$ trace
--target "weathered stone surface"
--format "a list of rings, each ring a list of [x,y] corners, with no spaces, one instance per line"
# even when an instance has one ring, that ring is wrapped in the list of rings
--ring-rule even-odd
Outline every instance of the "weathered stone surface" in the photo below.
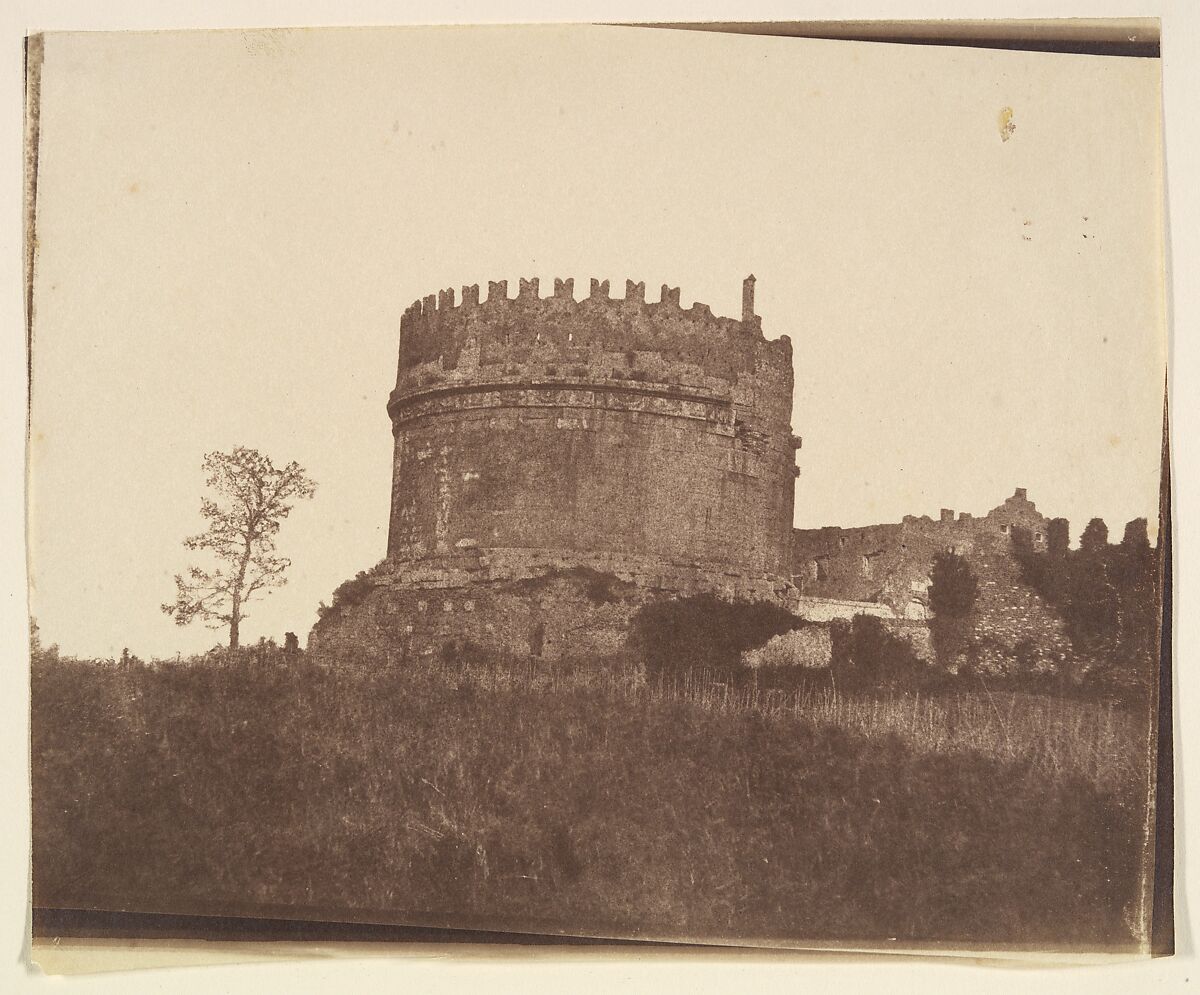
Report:
[[[403,655],[432,653],[456,640],[526,656],[611,651],[635,608],[648,599],[700,593],[793,605],[797,592],[787,579],[791,556],[795,460],[791,431],[793,376],[789,339],[766,340],[753,309],[753,280],[746,284],[750,304],[742,320],[715,317],[704,304],[682,310],[679,289],[664,285],[659,303],[646,303],[644,283],[627,282],[625,300],[610,300],[607,281],[592,281],[590,297],[575,302],[573,281],[555,280],[553,297],[541,298],[537,279],[521,279],[517,298],[509,299],[507,281],[492,282],[482,305],[477,287],[464,287],[460,306],[450,290],[415,302],[401,319],[397,382],[387,404],[394,437],[393,476],[387,559],[361,601],[326,614],[310,635],[310,647],[331,652],[341,646]],[[605,574],[626,587],[619,603],[595,606],[579,570]],[[432,612],[433,591],[444,609]]]
[[[929,614],[928,590],[933,559],[938,552],[949,549],[967,558],[979,581],[977,602],[967,621],[967,637],[973,644],[977,667],[984,672],[1051,671],[1072,655],[1061,616],[1022,580],[1013,551],[1013,529],[1025,529],[1037,551],[1046,549],[1051,523],[1028,499],[1024,488],[1018,488],[1012,496],[980,518],[943,508],[939,518],[906,516],[902,522],[856,528],[828,528],[794,531],[792,579],[802,593],[802,603],[811,597],[859,599],[888,605],[897,616],[919,622]],[[913,628],[919,654],[931,658],[927,627]]]
[[[857,615],[864,614],[889,620],[895,618],[895,614],[887,604],[831,598],[820,598],[802,595],[796,598],[790,607],[800,617],[811,622],[831,622],[837,620],[851,621]]]
[[[793,666],[811,668],[821,668],[830,666],[832,651],[832,640],[830,630],[827,626],[810,626],[777,635],[762,646],[745,652],[742,657],[743,665],[752,668]]]
[[[309,650],[338,655],[357,653],[397,660],[453,648],[454,642],[469,643],[501,654],[546,657],[605,655],[622,647],[632,613],[649,601],[706,593],[741,602],[769,601],[802,613],[794,588],[778,577],[729,571],[718,574],[702,567],[620,554],[495,548],[485,554],[472,550],[412,563],[386,561],[373,571],[365,593],[350,605],[327,611],[309,635]],[[429,606],[448,602],[452,608],[437,615]],[[454,606],[470,600],[469,619]],[[540,630],[545,635],[540,648],[532,635]],[[885,606],[867,605],[864,610],[888,612]],[[841,612],[851,611],[848,603],[839,603]]]
[[[422,586],[411,586],[385,574],[357,604],[327,612],[309,637],[310,652],[360,658],[382,663],[399,664],[440,654],[459,656],[480,652],[489,657],[536,657],[551,660],[573,657],[600,659],[613,656],[623,647],[632,613],[645,601],[646,591],[604,576],[575,572],[518,580],[487,580],[459,583],[427,578]]]
[[[713,317],[707,308],[680,309],[678,288],[664,287],[661,302],[645,304],[643,284],[628,283],[625,301],[598,295],[576,302],[566,281],[558,281],[554,297],[539,298],[537,280],[521,280],[519,297],[511,301],[498,283],[484,306],[469,295],[455,308],[452,294],[412,305],[402,320],[397,383],[387,406],[394,427],[394,471],[388,557],[398,562],[425,560],[466,544],[491,547],[615,552],[786,576],[791,554],[794,465],[790,422],[793,379],[789,339],[765,340],[757,322]]]
[[[793,535],[791,578],[806,596],[885,602],[900,616],[923,618],[928,608],[929,573],[935,554],[948,549],[967,557],[973,564],[993,555],[1011,560],[1012,528],[1026,528],[1035,548],[1045,550],[1050,523],[1020,489],[985,516],[977,517],[944,509],[939,519],[907,515],[900,523],[848,528],[795,529]]]
[[[930,630],[927,622],[905,619],[895,619],[888,622],[888,627],[892,633],[908,642],[918,658],[930,664],[936,663],[936,655]]]
[[[822,668],[830,665],[832,657],[832,625],[822,621],[775,636],[761,647],[746,651],[742,657],[743,665],[753,668],[791,666]],[[885,606],[873,606],[852,602],[840,602],[848,610],[840,618],[850,621],[856,614],[866,614],[883,619],[889,631],[909,643],[918,657],[928,663],[934,663],[935,657],[930,631],[926,623],[895,618]],[[872,606],[883,610],[871,611]],[[858,610],[851,610],[851,606],[856,606]]]
[[[976,647],[976,668],[985,673],[1056,672],[1065,661],[1074,660],[1074,653],[1062,617],[1038,593],[1021,581],[1019,566],[1006,550],[989,549],[977,552],[972,563],[981,580],[977,602],[969,618]]]

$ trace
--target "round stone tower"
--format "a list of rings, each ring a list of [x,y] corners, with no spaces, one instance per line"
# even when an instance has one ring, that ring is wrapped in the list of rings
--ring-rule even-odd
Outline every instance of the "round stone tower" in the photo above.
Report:
[[[660,301],[647,303],[644,284],[627,281],[624,299],[610,299],[608,282],[592,280],[589,296],[576,301],[571,280],[555,280],[553,296],[541,297],[537,279],[521,280],[516,298],[510,298],[506,281],[492,282],[484,302],[476,285],[434,294],[408,307],[401,320],[397,380],[387,405],[395,441],[387,558],[379,567],[340,590],[309,638],[313,649],[386,649],[390,659],[471,645],[536,656],[600,655],[621,645],[633,612],[652,598],[706,592],[737,599],[786,601],[796,593],[787,580],[791,554],[796,445],[790,428],[793,385],[791,342],[785,335],[768,342],[754,313],[754,277],[744,282],[741,319],[717,317],[702,303],[681,309],[679,289],[663,286]]]
[[[411,305],[401,320],[398,379],[388,403],[395,443],[388,557],[396,565],[487,556],[493,565],[550,555],[566,563],[594,564],[598,559],[626,559],[649,570],[669,564],[722,573],[786,574],[793,518],[794,450],[790,426],[793,382],[790,340],[766,341],[753,310],[753,279],[746,280],[742,320],[715,317],[703,303],[682,310],[678,290],[664,286],[660,302],[646,303],[644,285],[628,282],[624,300],[610,300],[607,283],[593,280],[589,297],[576,302],[571,280],[556,280],[553,296],[541,298],[537,279],[522,280],[515,300],[508,297],[506,281],[490,284],[487,300],[481,303],[477,286],[464,287],[459,305],[451,289]]]

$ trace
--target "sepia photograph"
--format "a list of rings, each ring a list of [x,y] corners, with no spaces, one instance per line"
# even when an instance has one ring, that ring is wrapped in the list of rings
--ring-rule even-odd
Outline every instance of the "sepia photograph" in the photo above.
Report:
[[[450,931],[515,938],[914,953],[1161,955],[1173,952],[1168,354],[1161,73],[1156,20],[1074,36],[1056,21],[1005,44],[809,36],[797,25],[519,25],[32,33],[25,41],[32,926],[36,943],[75,917],[101,931],[194,916],[253,937],[265,921]]]

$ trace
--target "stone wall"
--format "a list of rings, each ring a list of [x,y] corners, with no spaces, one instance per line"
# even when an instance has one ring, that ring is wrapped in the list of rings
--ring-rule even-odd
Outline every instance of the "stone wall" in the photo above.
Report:
[[[743,654],[743,665],[753,668],[793,666],[808,668],[822,668],[830,666],[833,646],[831,621],[807,625],[776,636],[762,646],[749,650]],[[890,615],[859,610],[853,614],[869,614],[883,619],[888,630],[908,643],[920,659],[931,664],[936,661],[929,626],[924,622],[896,619]]]
[[[830,598],[819,598],[808,596],[798,596],[788,606],[793,613],[806,621],[817,622],[831,622],[837,620],[851,621],[857,615],[864,614],[890,620],[895,618],[894,611],[887,605],[882,603]]]
[[[946,642],[957,666],[971,660],[982,672],[1053,671],[1072,659],[1064,623],[1053,607],[1021,581],[1019,567],[1013,552],[1013,530],[1024,529],[1038,552],[1046,550],[1051,521],[1040,513],[1021,487],[1013,495],[982,517],[944,509],[938,518],[907,516],[899,523],[853,528],[828,528],[794,531],[793,580],[802,593],[802,602],[813,595],[872,601],[888,606],[900,617],[918,622],[929,614],[928,589],[934,556],[945,549],[967,558],[980,583],[977,602],[969,617],[957,629],[954,639]],[[907,634],[901,626],[895,629],[911,639],[921,656],[932,657],[928,628],[919,625]]]
[[[459,644],[474,644],[494,655],[560,657],[602,657],[624,649],[632,614],[650,601],[709,593],[729,601],[774,603],[795,610],[798,601],[791,585],[775,576],[681,566],[644,557],[599,553],[587,555],[499,548],[485,552],[475,550],[409,565],[385,561],[361,584],[362,595],[326,611],[309,635],[308,648],[315,653],[395,660],[428,656]]]
[[[829,667],[832,654],[832,642],[830,628],[824,625],[815,625],[793,630],[774,636],[764,645],[745,652],[742,658],[743,665],[753,669],[775,667],[794,666],[812,669]]]
[[[388,575],[377,579],[358,602],[328,610],[310,634],[308,651],[371,665],[395,665],[441,655],[461,660],[478,651],[491,660],[509,658],[557,660],[573,657],[602,661],[623,649],[631,616],[645,599],[642,591],[607,577],[579,572],[506,581],[494,580],[437,588],[412,587]]]
[[[969,618],[975,666],[984,673],[1054,673],[1066,663],[1075,659],[1064,622],[1055,609],[1034,590],[1021,581],[1019,566],[1011,554],[1004,550],[991,549],[978,552],[971,561],[979,579],[979,591],[976,604]]]
[[[935,664],[937,659],[932,636],[928,623],[922,621],[907,619],[894,619],[888,626],[891,632],[904,640],[910,645],[918,658],[929,664]]]
[[[794,529],[792,553],[792,580],[804,595],[882,602],[890,606],[899,615],[920,620],[928,614],[929,573],[936,554],[949,549],[974,561],[986,554],[1010,555],[1013,528],[1025,528],[1037,549],[1045,549],[1049,522],[1027,498],[1025,490],[1020,488],[1004,502],[980,518],[944,508],[939,518],[907,516],[900,523],[851,528]]]
[[[790,558],[795,466],[790,422],[792,391],[791,342],[785,337],[768,342],[752,309],[739,320],[715,317],[704,304],[681,309],[678,290],[664,287],[661,302],[645,303],[644,285],[628,283],[625,300],[609,300],[606,283],[594,282],[589,298],[575,302],[572,281],[556,281],[554,297],[540,298],[537,280],[522,280],[518,298],[508,299],[506,282],[492,283],[487,301],[480,304],[478,287],[466,287],[458,306],[451,290],[409,308],[401,323],[399,375],[388,405],[395,442],[388,557],[397,562],[415,562],[464,550],[497,548],[627,554],[720,571],[734,569],[786,576]]]
[[[309,652],[357,664],[395,665],[443,654],[462,660],[477,652],[486,659],[583,660],[598,666],[626,654],[632,617],[643,606],[656,601],[700,594],[716,595],[732,602],[767,602],[789,609],[805,625],[745,655],[746,666],[829,666],[832,623],[864,614],[882,619],[890,630],[910,642],[922,659],[934,659],[926,623],[896,618],[887,604],[801,597],[793,586],[769,575],[700,569],[611,554],[593,554],[582,567],[577,556],[532,555],[526,550],[490,550],[486,555],[476,551],[402,566],[386,560],[360,584],[359,594],[327,610],[309,635]]]

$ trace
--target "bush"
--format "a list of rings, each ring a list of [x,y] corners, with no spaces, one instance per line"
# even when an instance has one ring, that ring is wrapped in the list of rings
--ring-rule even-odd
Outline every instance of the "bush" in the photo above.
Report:
[[[631,619],[630,643],[652,674],[699,668],[717,671],[726,671],[741,667],[742,653],[763,645],[775,636],[798,627],[803,623],[782,607],[766,602],[729,602],[707,594],[651,603],[640,608]]]
[[[385,561],[367,570],[361,571],[353,578],[343,582],[333,591],[332,604],[327,606],[322,602],[318,609],[318,615],[321,619],[338,614],[361,603],[374,587],[374,578],[382,571]]]
[[[910,685],[923,683],[931,677],[931,670],[918,656],[908,641],[890,631],[880,618],[859,614],[849,624],[841,619],[832,624],[831,667],[835,681],[840,687],[858,689],[891,685]]]
[[[1064,620],[1074,651],[1082,655],[1104,661],[1104,666],[1089,670],[1088,680],[1117,687],[1148,687],[1156,678],[1161,611],[1158,552],[1148,544],[1146,519],[1135,519],[1127,523],[1121,544],[1111,545],[1107,542],[1108,530],[1102,519],[1091,519],[1081,538],[1079,550],[1066,549],[1063,529],[1045,554],[1035,549],[1026,531],[1014,531],[1013,547],[1023,581],[1056,608]]]
[[[935,556],[930,576],[931,582],[929,592],[930,606],[936,615],[962,617],[969,613],[975,602],[978,591],[978,581],[967,560],[956,553],[944,551]]]

